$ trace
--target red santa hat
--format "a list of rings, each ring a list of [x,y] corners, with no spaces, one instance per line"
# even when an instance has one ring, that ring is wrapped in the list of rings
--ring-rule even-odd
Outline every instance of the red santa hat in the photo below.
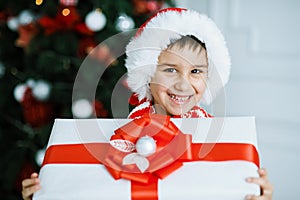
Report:
[[[223,35],[212,20],[205,15],[201,14],[196,11],[178,8],[168,8],[160,11],[152,17],[140,27],[136,35],[129,43],[126,48],[126,52],[127,56],[125,65],[128,72],[128,76],[127,80],[129,88],[138,95],[139,100],[146,99],[151,100],[152,96],[149,88],[149,84],[155,72],[160,53],[173,41],[179,39],[183,36],[192,35],[205,44],[208,58],[208,71],[207,88],[202,99],[204,103],[209,104],[216,95],[219,90],[223,88],[228,81],[231,63],[229,53]]]

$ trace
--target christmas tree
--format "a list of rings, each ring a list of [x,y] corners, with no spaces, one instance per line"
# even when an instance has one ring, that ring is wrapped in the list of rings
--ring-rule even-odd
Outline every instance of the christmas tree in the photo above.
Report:
[[[1,188],[0,199],[21,199],[21,181],[25,178],[29,177],[30,173],[39,170],[39,160],[43,155],[43,150],[47,143],[53,123],[55,118],[70,118],[77,117],[81,118],[100,117],[124,117],[122,111],[118,113],[113,110],[112,96],[117,95],[113,91],[117,83],[121,83],[121,87],[126,90],[126,82],[122,78],[126,72],[124,65],[125,54],[117,55],[124,50],[125,44],[133,34],[129,32],[125,34],[121,34],[139,27],[151,15],[163,7],[174,6],[172,0],[87,0],[83,1],[77,0],[33,0],[11,1],[0,0],[0,91],[1,95],[0,102],[0,152],[0,171]],[[83,71],[82,78],[85,84],[78,84],[80,91],[74,99],[74,84],[78,71],[83,64],[98,69],[96,75],[93,70]],[[97,91],[95,97],[88,99],[84,98],[84,90],[90,82],[84,80],[97,80]],[[118,37],[107,40],[118,33]],[[117,44],[120,49],[113,49]],[[97,77],[101,72],[101,78]],[[86,59],[88,54],[90,59]]]

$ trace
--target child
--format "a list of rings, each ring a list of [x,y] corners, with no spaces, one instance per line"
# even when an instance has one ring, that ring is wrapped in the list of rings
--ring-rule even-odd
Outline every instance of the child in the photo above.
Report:
[[[126,65],[128,72],[128,85],[135,94],[139,101],[139,105],[131,111],[128,118],[138,118],[147,113],[154,113],[171,115],[173,117],[187,118],[196,117],[211,117],[205,110],[199,107],[200,100],[209,104],[217,93],[228,82],[230,63],[230,57],[222,35],[214,23],[207,17],[196,12],[177,8],[169,8],[161,11],[145,23],[139,30],[137,34],[128,45],[126,51],[127,56]],[[259,178],[247,178],[248,182],[260,185],[262,192],[261,196],[247,195],[246,199],[252,199],[256,200],[263,199],[272,199],[273,188],[267,178],[267,174],[265,169],[258,169]],[[29,199],[32,194],[40,188],[38,176],[35,172],[30,178],[23,181],[23,199]]]

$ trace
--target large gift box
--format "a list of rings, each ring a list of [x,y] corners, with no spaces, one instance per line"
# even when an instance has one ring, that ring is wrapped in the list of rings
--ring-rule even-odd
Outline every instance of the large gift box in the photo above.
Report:
[[[124,119],[56,119],[52,130],[44,160],[39,176],[41,181],[41,190],[35,193],[33,199],[37,200],[80,199],[96,200],[100,199],[137,200],[141,199],[180,200],[184,199],[227,200],[243,200],[247,194],[260,194],[260,187],[245,181],[247,177],[258,177],[257,171],[259,163],[255,125],[254,117],[234,117],[201,119],[178,119],[154,115],[150,115],[136,120]]]

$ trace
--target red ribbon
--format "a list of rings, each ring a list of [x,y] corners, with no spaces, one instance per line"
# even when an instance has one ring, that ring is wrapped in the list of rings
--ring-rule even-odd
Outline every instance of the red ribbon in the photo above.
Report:
[[[148,157],[150,165],[146,172],[140,173],[139,169],[134,165],[122,165],[123,158],[128,154],[117,150],[108,143],[93,143],[77,144],[53,145],[48,148],[45,156],[43,166],[47,164],[103,164],[115,179],[123,178],[131,181],[131,192],[132,200],[151,199],[158,199],[157,188],[158,179],[164,178],[182,166],[183,162],[202,161],[217,161],[242,160],[252,162],[259,167],[259,157],[256,148],[252,144],[236,143],[192,143],[191,135],[182,133],[170,120],[170,117],[150,114],[142,118],[134,120],[115,131],[115,135],[111,139],[125,139],[135,143],[138,138],[147,135],[153,137],[157,144],[157,151],[152,155]],[[209,153],[202,157],[199,156],[200,150],[206,146],[212,147]]]
[[[148,180],[154,175],[160,178],[163,178],[175,170],[172,165],[179,166],[175,161],[180,158],[190,160],[190,147],[192,143],[192,136],[188,134],[183,134],[170,120],[169,116],[153,114],[146,114],[142,118],[136,119],[116,130],[115,131],[115,135],[112,136],[111,140],[117,139],[128,140],[134,143],[141,137],[146,136],[146,135],[152,137],[156,142],[156,152],[152,155],[147,157],[151,164],[147,170],[148,173],[147,178],[143,178],[142,183],[148,183]],[[135,178],[140,171],[135,165],[122,165],[123,157],[128,154],[111,148],[107,155],[106,161],[110,164],[110,169],[113,164],[114,168],[109,170],[115,179],[124,178],[122,175],[123,171],[134,173]],[[170,167],[174,170],[170,171]],[[135,180],[130,178],[129,178],[129,180]]]

